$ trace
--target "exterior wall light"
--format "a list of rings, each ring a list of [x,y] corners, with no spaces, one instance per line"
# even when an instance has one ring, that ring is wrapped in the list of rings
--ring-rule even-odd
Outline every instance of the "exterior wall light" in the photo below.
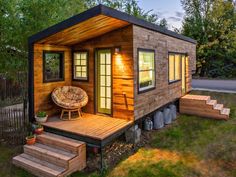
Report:
[[[119,47],[115,47],[115,53],[114,51],[115,55],[121,54],[121,48]]]

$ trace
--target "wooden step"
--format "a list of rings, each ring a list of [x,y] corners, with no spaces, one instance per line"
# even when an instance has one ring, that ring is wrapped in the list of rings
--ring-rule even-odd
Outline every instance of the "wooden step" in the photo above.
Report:
[[[206,104],[213,106],[211,107],[215,107],[217,103],[217,100],[211,100]]]
[[[183,96],[182,99],[186,99],[195,100],[206,101],[207,103],[210,99],[210,96],[196,95],[186,94],[188,95]]]
[[[180,113],[188,114],[191,115],[195,115],[203,117],[207,117],[209,118],[226,120],[229,118],[229,114],[230,110],[224,108],[223,104],[217,104],[217,102],[216,100],[212,100],[211,101],[210,96],[194,95],[186,95],[180,99]]]
[[[60,177],[63,172],[64,174],[65,169],[52,164],[42,160],[37,159],[29,155],[25,154],[21,154],[13,158],[13,164],[24,169],[29,172],[39,177]]]
[[[73,159],[76,155],[59,149],[53,148],[49,146],[38,143],[37,143],[33,145],[25,145],[24,147],[24,151],[25,153],[41,160],[43,160],[61,167],[68,168],[69,162],[72,158]]]
[[[61,136],[54,134],[45,132],[41,135],[37,136],[37,142],[39,142],[46,145],[53,147],[56,147],[57,149],[61,149],[69,152],[78,154],[80,150],[81,146],[85,146],[85,143],[80,141],[75,140]]]
[[[221,110],[221,114],[224,115],[228,116],[229,118],[230,113],[230,109],[228,108],[224,108]]]
[[[221,111],[223,108],[223,104],[216,104],[214,108],[216,110],[217,110]]]

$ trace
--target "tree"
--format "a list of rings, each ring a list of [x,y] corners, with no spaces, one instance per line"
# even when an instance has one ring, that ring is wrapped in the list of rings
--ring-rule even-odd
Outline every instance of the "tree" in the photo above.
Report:
[[[113,8],[124,12],[147,21],[155,24],[159,25],[164,28],[167,28],[167,23],[166,19],[159,19],[157,14],[152,12],[154,11],[152,10],[145,11],[138,5],[138,1],[136,0],[88,0],[87,2],[87,6],[90,7],[97,6],[95,5],[102,4]]]
[[[184,8],[186,14],[184,20],[182,33],[197,40],[197,65],[198,71],[201,76],[210,76],[214,77],[216,76],[223,75],[227,77],[235,77],[236,75],[236,13],[233,2],[232,0],[181,0],[182,4]],[[232,69],[223,70],[228,66],[232,66]]]
[[[28,45],[27,41],[28,37],[50,26],[68,18],[83,11],[87,9],[85,5],[85,0],[32,0],[12,0],[10,1],[0,1],[1,15],[0,13],[1,26],[0,33],[1,37],[0,42],[0,72],[10,71],[25,70],[27,69],[27,51]],[[7,47],[13,49],[17,50],[8,50]]]
[[[0,26],[1,24],[0,33],[0,72],[10,71],[27,70],[27,57],[28,45],[27,41],[28,37],[46,28],[64,20],[72,16],[82,12],[92,7],[101,3],[110,7],[117,9],[146,20],[150,22],[158,24],[159,22],[158,16],[150,10],[151,11],[145,11],[139,7],[136,0],[67,0],[12,0],[8,1],[4,0],[0,2]],[[163,28],[166,23],[162,23]]]

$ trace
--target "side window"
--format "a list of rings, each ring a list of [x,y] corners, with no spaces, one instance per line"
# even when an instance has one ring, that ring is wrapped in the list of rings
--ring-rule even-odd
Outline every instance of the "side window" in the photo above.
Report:
[[[64,79],[64,52],[45,51],[44,51],[43,54],[43,80],[44,82],[48,82],[63,81]]]
[[[139,83],[138,84],[138,91],[141,92],[154,88],[155,88],[155,51],[153,50],[139,49],[138,52],[138,79]]]
[[[86,51],[77,51],[73,53],[73,79],[76,80],[88,81],[88,52]]]

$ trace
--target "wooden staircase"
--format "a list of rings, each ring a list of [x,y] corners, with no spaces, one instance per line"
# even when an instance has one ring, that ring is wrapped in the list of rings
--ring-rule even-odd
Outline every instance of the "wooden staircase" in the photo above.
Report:
[[[32,145],[24,145],[24,153],[17,156],[13,158],[13,164],[26,170],[35,175],[39,177],[62,177],[67,176],[76,171],[80,171],[86,167],[86,143],[78,141],[68,138],[45,132],[41,135],[37,136],[36,144]]]
[[[218,105],[217,100],[211,100],[210,96],[194,95],[184,95],[180,100],[180,113],[192,115],[195,115],[209,118],[218,119],[228,120],[229,119],[230,109],[228,108],[224,108],[223,104],[219,104]]]

